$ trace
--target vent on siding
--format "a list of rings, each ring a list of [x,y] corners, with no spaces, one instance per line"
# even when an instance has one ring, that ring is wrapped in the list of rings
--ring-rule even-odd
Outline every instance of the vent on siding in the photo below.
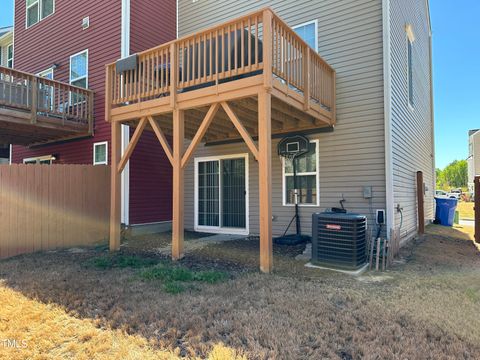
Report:
[[[90,21],[89,17],[85,17],[84,19],[83,17],[82,24],[82,28],[83,30],[88,29],[90,25]]]
[[[367,221],[365,216],[354,214],[332,213],[319,213],[313,214],[312,225],[312,263],[319,265],[349,269],[360,269],[367,261],[366,225]]]

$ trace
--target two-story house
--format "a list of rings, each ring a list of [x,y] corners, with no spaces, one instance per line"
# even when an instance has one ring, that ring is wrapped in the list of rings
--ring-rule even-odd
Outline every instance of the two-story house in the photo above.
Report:
[[[15,69],[94,90],[94,121],[93,136],[30,147],[12,146],[12,161],[16,163],[96,164],[110,164],[111,144],[110,128],[105,121],[105,64],[175,38],[176,34],[176,1],[107,0],[103,1],[84,0],[73,2],[66,0],[15,0]],[[152,132],[143,137],[122,178],[122,223],[127,224],[151,224],[171,220],[171,169],[154,136]],[[122,129],[122,147],[126,147],[130,138],[130,129],[125,125]]]
[[[416,174],[423,171],[425,200],[424,223],[434,219],[434,151],[430,17],[428,0],[322,0],[200,1],[178,0],[178,40],[152,49],[139,55],[134,64],[124,64],[124,73],[117,74],[113,63],[109,68],[107,108],[114,136],[118,136],[118,124],[129,122],[141,130],[148,124],[155,126],[157,134],[173,134],[173,149],[163,143],[174,170],[173,257],[181,257],[183,250],[183,228],[210,232],[260,235],[261,268],[265,271],[271,270],[272,237],[282,234],[292,219],[295,197],[299,202],[303,233],[310,234],[312,213],[339,206],[340,199],[348,211],[368,215],[369,231],[376,231],[375,210],[385,210],[384,234],[396,229],[404,241],[414,236],[419,228]],[[310,143],[307,155],[298,163],[298,193],[294,189],[291,163],[277,155],[277,143],[288,134],[305,135]],[[119,233],[114,215],[111,230],[111,248],[117,248]],[[112,197],[112,211],[117,212],[117,201]],[[114,176],[112,185],[119,183]]]
[[[0,66],[8,67],[9,68],[13,68],[13,51],[14,53],[13,44],[13,27],[9,26],[9,27],[0,28]],[[5,164],[9,162],[10,152],[10,148],[9,144],[0,144],[0,164]]]
[[[474,192],[474,180],[475,176],[480,176],[480,129],[476,129],[474,130],[470,130],[468,133],[469,152],[467,160],[468,166],[468,188],[470,193],[473,194]]]

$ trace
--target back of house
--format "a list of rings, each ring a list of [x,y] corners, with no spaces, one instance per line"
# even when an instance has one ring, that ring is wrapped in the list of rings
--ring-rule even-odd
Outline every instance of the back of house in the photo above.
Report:
[[[301,225],[303,234],[311,234],[312,214],[343,205],[350,212],[368,215],[369,232],[377,232],[376,217],[377,210],[384,210],[387,224],[382,227],[383,234],[395,228],[405,240],[415,235],[418,227],[416,193],[416,173],[421,170],[424,176],[425,202],[425,223],[434,218],[434,167],[430,45],[431,39],[428,4],[425,0],[376,0],[337,1],[333,0],[309,1],[305,0],[249,1],[202,1],[178,0],[178,36],[182,37],[266,6],[270,7],[336,70],[336,123],[335,127],[312,129],[301,133],[310,140],[310,152],[298,162],[298,181]],[[255,235],[259,233],[258,167],[244,142],[217,142],[202,144],[194,154],[195,160],[186,170],[185,205],[185,228],[200,231]],[[272,179],[273,236],[282,235],[294,215],[294,183],[291,163],[277,155],[277,145],[281,138],[277,136],[272,139]]]
[[[15,0],[15,69],[94,90],[94,121],[93,136],[29,147],[12,146],[12,163],[91,164],[95,165],[110,164],[111,128],[105,120],[105,65],[118,59],[168,41],[176,37],[176,5],[174,0],[161,2],[133,0],[107,0],[103,1],[81,0],[74,3],[67,0]],[[171,220],[171,166],[151,132],[144,135],[122,178],[122,223],[127,224],[149,224]],[[125,149],[130,137],[130,129],[125,125],[122,129],[122,142]],[[131,178],[135,180],[129,186]],[[146,21],[150,26],[143,26]]]

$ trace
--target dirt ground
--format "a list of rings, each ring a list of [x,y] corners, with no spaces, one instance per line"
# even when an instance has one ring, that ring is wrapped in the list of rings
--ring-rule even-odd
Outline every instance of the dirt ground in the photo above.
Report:
[[[181,262],[173,263],[155,253],[159,242],[168,242],[166,235],[130,239],[117,256],[111,258],[103,248],[62,251],[22,256],[0,262],[0,358],[99,358],[145,359],[182,357],[220,359],[240,358],[261,359],[480,359],[480,253],[470,240],[472,229],[429,226],[427,235],[404,248],[399,259],[391,269],[382,273],[370,272],[358,277],[322,270],[306,268],[293,258],[303,251],[301,247],[274,247],[274,274],[266,275],[258,273],[258,243],[256,239],[233,241],[211,245],[187,255]],[[207,270],[228,275],[219,282],[187,282],[182,291],[175,294],[165,290],[163,280],[147,280],[142,274],[153,272],[158,266],[172,274],[199,274]],[[26,346],[6,347],[4,339],[26,341]],[[190,281],[196,277],[170,277],[176,281]]]

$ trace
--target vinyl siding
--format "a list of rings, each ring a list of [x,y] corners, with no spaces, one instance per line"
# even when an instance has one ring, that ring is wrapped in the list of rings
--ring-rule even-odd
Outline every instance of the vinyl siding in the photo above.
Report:
[[[435,185],[433,143],[433,129],[431,109],[430,86],[430,64],[428,16],[425,0],[391,0],[390,4],[392,96],[392,146],[394,201],[395,207],[398,203],[403,209],[403,221],[401,225],[402,238],[406,238],[415,234],[417,230],[416,171],[422,171],[427,189],[425,196],[425,221],[434,219],[434,199]],[[406,29],[406,24],[411,24],[415,37],[413,44],[413,89],[414,99],[413,110],[408,106],[407,38]],[[397,212],[395,222],[398,229],[401,221],[400,216]]]
[[[94,108],[94,136],[83,139],[30,148],[18,146],[13,146],[13,162],[20,163],[26,158],[38,156],[55,154],[57,158],[56,163],[71,164],[93,164],[93,143],[98,142],[108,141],[110,146],[110,125],[104,119],[105,65],[120,58],[121,12],[121,2],[117,0],[107,0],[103,1],[85,0],[73,3],[65,0],[55,0],[55,13],[29,28],[25,30],[25,0],[16,0],[15,5],[15,69],[33,73],[38,73],[49,68],[54,64],[60,65],[54,71],[54,79],[63,82],[69,83],[69,74],[70,56],[86,49],[89,51],[88,68],[88,87],[95,91]],[[90,28],[82,30],[82,18],[90,16]]]
[[[137,224],[172,220],[172,167],[162,148],[153,132],[144,131],[130,160],[130,224]],[[176,38],[176,2],[172,0],[159,2],[152,0],[131,0],[130,9],[130,53],[133,54],[159,45]],[[130,133],[133,135],[133,128]]]
[[[193,3],[189,0],[179,0],[179,36],[183,36],[268,5],[291,26],[318,19],[318,51],[337,72],[337,124],[333,133],[310,135],[309,139],[319,139],[320,193],[320,207],[300,207],[302,226],[305,233],[311,233],[311,214],[333,206],[337,207],[343,195],[346,200],[345,205],[349,211],[372,215],[375,209],[385,209],[385,167],[383,73],[382,5],[380,0],[355,0],[340,2],[333,0],[309,1],[304,0],[256,1],[218,1],[204,0]],[[281,160],[274,154],[272,160],[273,182],[273,235],[281,235],[293,215],[294,207],[282,205],[282,175]],[[249,168],[249,210],[250,234],[259,233],[258,166],[250,155]],[[192,162],[186,170],[185,201],[185,226],[190,229],[194,227],[194,171]],[[249,152],[243,143],[218,146],[200,146],[195,155],[197,157]],[[374,197],[371,204],[363,198],[363,186],[372,186]],[[272,140],[272,153],[276,154],[277,140]],[[368,221],[374,221],[371,215]]]

